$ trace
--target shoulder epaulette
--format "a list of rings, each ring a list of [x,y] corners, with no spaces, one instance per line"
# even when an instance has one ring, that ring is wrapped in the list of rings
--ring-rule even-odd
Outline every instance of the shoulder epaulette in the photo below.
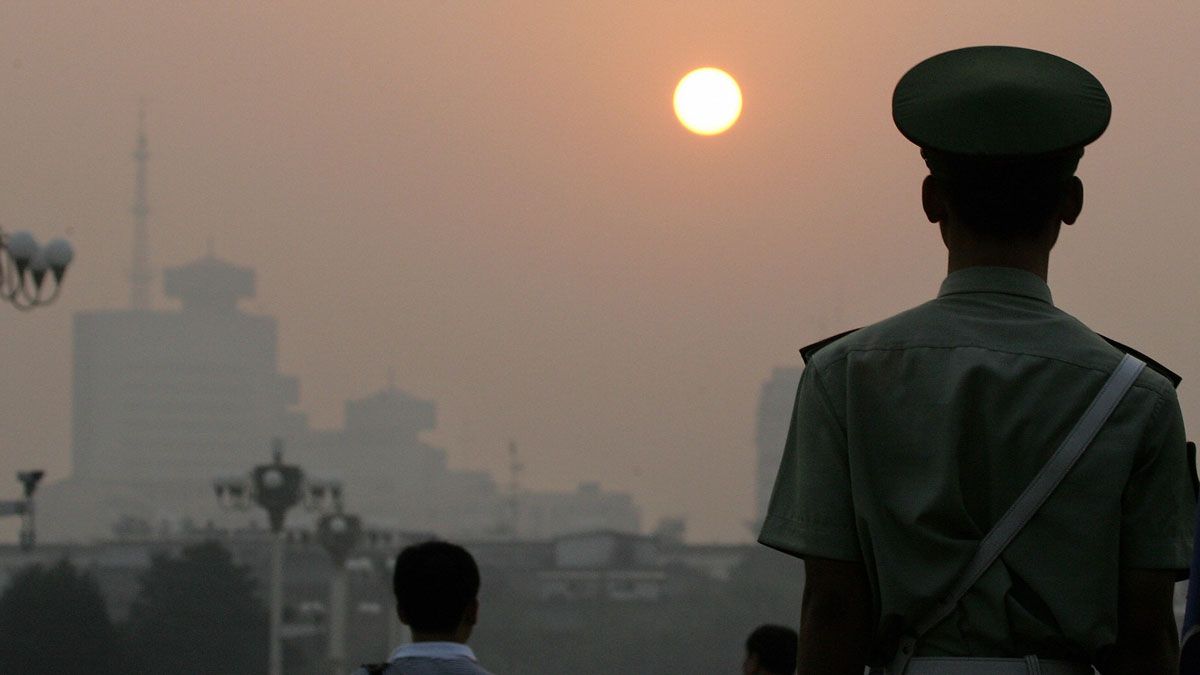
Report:
[[[859,328],[855,328],[823,339],[801,348],[800,353],[803,361],[806,365],[813,355],[820,350],[835,341],[859,330]]]
[[[1160,363],[1140,352],[1128,346],[1102,335],[1100,337],[1114,347],[1122,352],[1133,356],[1145,362],[1148,367],[1164,377],[1171,383],[1173,387],[1177,388],[1182,381],[1182,377],[1167,368]]]

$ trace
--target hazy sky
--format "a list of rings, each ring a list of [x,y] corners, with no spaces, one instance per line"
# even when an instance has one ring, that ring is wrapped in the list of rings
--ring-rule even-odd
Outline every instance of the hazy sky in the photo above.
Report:
[[[907,68],[933,53],[971,44],[1006,43],[1054,51],[1087,67],[1105,84],[1114,102],[1113,123],[1081,163],[1087,201],[1081,221],[1065,233],[1050,270],[1056,301],[1099,331],[1136,346],[1182,374],[1185,415],[1200,429],[1200,378],[1196,204],[1200,95],[1200,4],[1093,2],[532,2],[123,2],[0,3],[0,227],[71,238],[78,252],[60,303],[28,315],[0,306],[0,498],[16,495],[15,469],[42,465],[56,478],[69,473],[71,313],[128,305],[134,139],[139,98],[146,98],[151,148],[151,257],[159,269],[196,258],[213,238],[218,255],[258,269],[258,299],[247,307],[279,317],[281,369],[301,379],[301,408],[317,427],[340,425],[342,400],[376,391],[394,367],[400,387],[439,404],[440,427],[429,439],[449,450],[452,466],[502,470],[509,437],[521,446],[529,487],[568,488],[584,478],[633,492],[651,524],[660,516],[687,513],[693,539],[748,540],[753,490],[753,422],[758,389],[774,365],[797,365],[799,345],[924,301],[944,274],[944,250],[918,208],[923,165],[889,119],[892,87]],[[722,67],[739,79],[746,100],[742,120],[724,136],[702,139],[683,130],[672,115],[671,93],[681,75],[704,64]]]

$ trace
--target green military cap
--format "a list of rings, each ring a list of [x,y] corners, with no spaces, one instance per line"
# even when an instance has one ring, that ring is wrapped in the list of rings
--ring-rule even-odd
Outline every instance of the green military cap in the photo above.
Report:
[[[893,96],[893,119],[903,135],[923,149],[927,161],[933,156],[947,156],[961,160],[1022,160],[1065,156],[1064,172],[1072,174],[1083,147],[1102,135],[1111,117],[1111,102],[1101,83],[1089,71],[1063,58],[1037,50],[1004,46],[977,46],[948,51],[925,60],[913,67],[900,79]]]

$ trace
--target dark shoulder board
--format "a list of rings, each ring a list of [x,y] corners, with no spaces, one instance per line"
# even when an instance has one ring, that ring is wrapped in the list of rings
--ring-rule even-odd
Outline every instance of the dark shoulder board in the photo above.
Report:
[[[1182,381],[1182,377],[1167,368],[1153,359],[1138,351],[1128,346],[1102,335],[1100,336],[1111,345],[1124,353],[1131,355],[1145,362],[1149,368],[1163,376],[1171,383],[1173,387],[1177,388]]]
[[[823,339],[801,348],[800,353],[806,365],[813,355],[820,350],[839,339],[860,330],[858,327]]]

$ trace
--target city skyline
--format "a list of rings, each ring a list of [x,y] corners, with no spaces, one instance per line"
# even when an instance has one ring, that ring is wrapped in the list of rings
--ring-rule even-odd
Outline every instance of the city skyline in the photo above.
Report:
[[[49,482],[38,492],[39,538],[52,541],[90,541],[110,536],[117,526],[171,531],[197,523],[244,524],[255,518],[224,513],[212,496],[214,481],[245,474],[267,446],[278,443],[288,462],[302,467],[313,479],[340,482],[345,505],[368,524],[457,538],[466,536],[538,539],[587,530],[641,532],[641,512],[627,493],[608,491],[584,475],[574,491],[550,491],[518,486],[515,475],[505,492],[489,472],[450,468],[446,450],[424,442],[423,436],[437,428],[437,405],[400,390],[393,381],[374,394],[346,401],[343,427],[314,430],[296,407],[302,382],[278,370],[279,331],[276,317],[241,309],[256,293],[255,269],[234,265],[210,253],[184,265],[162,268],[162,291],[181,306],[168,309],[150,309],[133,294],[130,308],[81,312],[74,315],[72,402],[72,474]],[[516,445],[509,445],[513,467],[519,467]]]
[[[174,265],[205,253],[211,238],[218,256],[257,267],[262,292],[250,309],[280,317],[280,370],[304,380],[299,406],[318,428],[339,428],[342,402],[383,383],[390,368],[405,387],[441,404],[443,421],[429,441],[452,451],[452,465],[504,474],[508,439],[520,442],[527,485],[568,489],[582,475],[636,496],[648,522],[683,513],[698,540],[746,541],[755,501],[755,407],[762,382],[774,367],[799,367],[798,347],[932,298],[945,269],[944,249],[919,209],[920,158],[889,119],[891,90],[907,67],[934,53],[969,44],[1011,43],[1060,53],[1097,74],[1114,100],[1113,124],[1080,164],[1087,195],[1080,224],[1066,230],[1050,269],[1055,301],[1099,331],[1150,355],[1185,378],[1180,392],[1186,419],[1200,411],[1188,385],[1200,376],[1193,252],[1200,236],[1191,223],[1193,106],[1200,93],[1188,69],[1200,56],[1192,31],[1200,22],[1200,6],[1076,6],[1030,2],[978,7],[938,1],[917,6],[864,3],[633,5],[611,2],[569,4],[522,1],[502,6],[316,3],[169,6],[147,1],[79,8],[70,3],[5,6],[0,12],[0,135],[7,149],[0,170],[0,227],[69,238],[77,251],[58,304],[29,315],[5,314],[0,335],[8,351],[0,396],[0,477],[40,465],[52,480],[69,472],[71,315],[128,303],[137,110],[144,97],[150,146],[150,248],[156,265]],[[685,73],[709,64],[734,75],[745,96],[741,119],[725,134],[703,139],[681,128],[671,108],[672,89]]]

